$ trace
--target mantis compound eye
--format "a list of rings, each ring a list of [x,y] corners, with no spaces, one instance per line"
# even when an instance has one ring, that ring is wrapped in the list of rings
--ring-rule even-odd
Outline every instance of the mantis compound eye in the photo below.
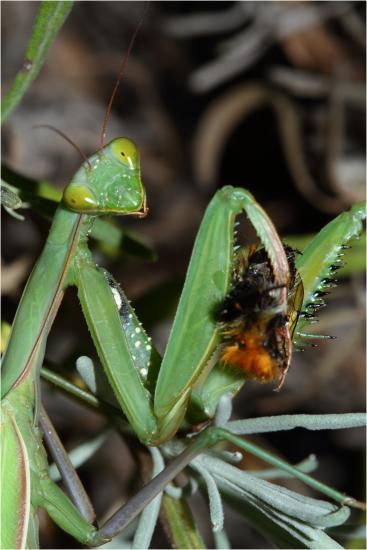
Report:
[[[123,164],[131,169],[139,169],[139,155],[137,147],[133,141],[127,138],[117,138],[110,143],[111,149],[115,157]]]
[[[63,200],[66,205],[72,210],[78,211],[82,211],[95,210],[98,205],[96,198],[89,188],[85,186],[81,185],[68,185],[64,191]]]

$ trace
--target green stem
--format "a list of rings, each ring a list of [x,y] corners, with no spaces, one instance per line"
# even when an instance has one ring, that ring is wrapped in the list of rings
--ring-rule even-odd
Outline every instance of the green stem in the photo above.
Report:
[[[259,447],[255,444],[236,436],[225,430],[220,428],[213,428],[218,438],[227,440],[232,443],[256,456],[278,468],[291,474],[309,486],[341,504],[356,508],[365,508],[364,504],[318,481],[305,473],[290,465],[286,462],[270,454]]]
[[[61,389],[67,394],[77,398],[80,401],[89,406],[102,412],[110,417],[120,420],[124,419],[120,410],[105,402],[99,399],[91,393],[75,385],[61,376],[45,367],[42,367],[41,372],[41,377],[55,386]]]
[[[2,106],[2,123],[6,120],[19,103],[29,87],[38,74],[43,65],[47,55],[48,51],[70,11],[73,5],[73,1],[42,1],[37,17],[32,30],[32,34],[28,44],[25,59],[23,66],[18,73],[11,87],[6,94]]]

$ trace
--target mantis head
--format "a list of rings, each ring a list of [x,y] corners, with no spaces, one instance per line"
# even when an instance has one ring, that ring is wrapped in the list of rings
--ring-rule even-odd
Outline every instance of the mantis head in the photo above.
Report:
[[[135,143],[127,138],[116,138],[88,159],[75,174],[71,182],[65,189],[63,197],[64,206],[73,211],[92,215],[111,214],[125,214],[145,215],[146,211],[145,204],[145,192],[141,181],[139,153]]]

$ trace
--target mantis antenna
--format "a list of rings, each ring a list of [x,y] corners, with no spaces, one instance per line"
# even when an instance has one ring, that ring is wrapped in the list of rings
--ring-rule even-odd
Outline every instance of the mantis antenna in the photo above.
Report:
[[[33,128],[45,128],[49,129],[57,134],[66,140],[69,144],[73,146],[75,150],[79,153],[82,158],[88,165],[91,170],[92,167],[88,158],[78,145],[74,142],[65,134],[62,131],[51,125],[46,124],[42,124],[40,125],[34,125]]]
[[[150,2],[146,2],[143,12],[135,29],[132,35],[126,52],[122,60],[118,76],[109,100],[105,113],[101,129],[100,136],[100,144],[99,151],[103,150],[105,143],[106,132],[112,108],[113,103],[117,92],[124,76],[127,64],[133,47],[136,39],[141,28]]]

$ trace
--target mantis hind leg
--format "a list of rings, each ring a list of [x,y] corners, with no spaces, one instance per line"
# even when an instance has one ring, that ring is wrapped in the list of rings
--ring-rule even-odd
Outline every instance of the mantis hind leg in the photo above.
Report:
[[[70,459],[51,421],[44,408],[41,406],[39,417],[39,423],[42,429],[45,443],[58,469],[71,499],[84,519],[92,524],[95,520],[95,513],[92,504]]]

